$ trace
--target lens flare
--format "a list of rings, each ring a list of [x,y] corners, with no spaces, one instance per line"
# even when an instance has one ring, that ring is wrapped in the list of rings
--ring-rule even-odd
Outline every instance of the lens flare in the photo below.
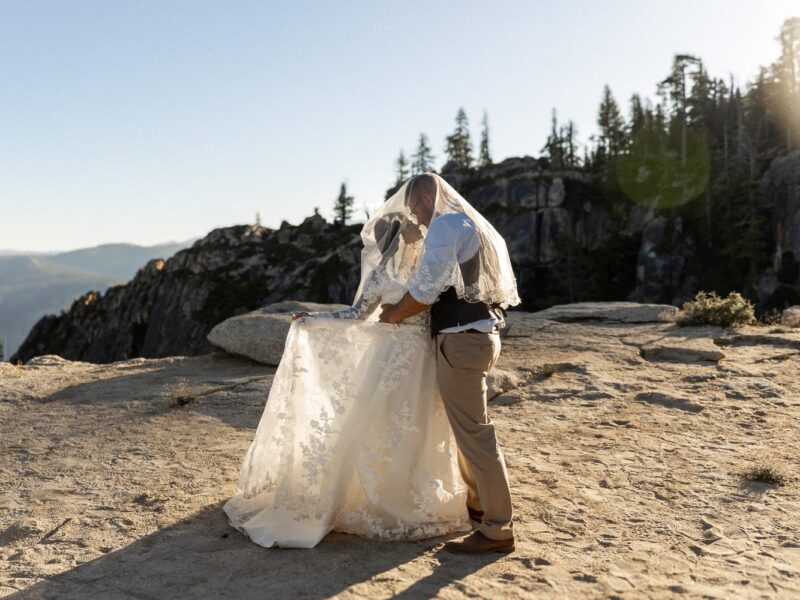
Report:
[[[710,172],[711,158],[707,143],[704,137],[689,129],[679,135],[677,140],[666,141],[653,139],[653,135],[645,130],[634,135],[631,153],[618,158],[615,164],[616,175],[624,193],[635,202],[658,208],[670,208],[683,205],[703,193],[708,185]]]

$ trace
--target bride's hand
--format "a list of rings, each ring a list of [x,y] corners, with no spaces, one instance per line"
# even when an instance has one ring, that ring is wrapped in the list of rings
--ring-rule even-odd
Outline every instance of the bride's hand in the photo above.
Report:
[[[306,312],[297,312],[292,314],[292,321],[302,317],[306,317],[311,316],[310,313]]]

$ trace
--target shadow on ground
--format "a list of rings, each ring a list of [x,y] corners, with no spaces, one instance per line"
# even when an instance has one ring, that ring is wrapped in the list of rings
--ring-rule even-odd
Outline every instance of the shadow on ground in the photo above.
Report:
[[[331,533],[313,549],[265,548],[252,542],[229,525],[220,502],[207,507],[189,519],[138,540],[121,549],[57,575],[7,597],[15,599],[56,599],[133,598],[146,599],[179,598],[232,598],[241,599],[273,597],[290,598],[306,597],[317,598],[334,596],[357,584],[377,579],[385,590],[388,580],[397,579],[396,595],[405,598],[425,598],[435,596],[439,590],[502,558],[501,554],[474,556],[457,555],[440,550],[443,537],[415,542],[381,542],[341,533]],[[427,554],[434,572],[410,585],[389,572],[402,565],[420,558]],[[359,591],[366,596],[370,596],[368,587]]]

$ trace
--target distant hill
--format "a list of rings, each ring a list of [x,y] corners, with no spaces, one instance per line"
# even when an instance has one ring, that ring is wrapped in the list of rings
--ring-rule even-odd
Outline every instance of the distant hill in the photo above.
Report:
[[[72,267],[128,281],[136,274],[137,270],[153,258],[166,258],[171,256],[181,249],[191,246],[199,237],[183,242],[173,242],[152,246],[138,246],[124,243],[108,244],[56,254],[47,258],[51,262],[68,267]]]
[[[34,324],[44,315],[57,314],[62,310],[68,308],[75,299],[90,290],[105,290],[112,285],[121,284],[131,279],[139,268],[153,258],[167,258],[182,248],[191,246],[196,238],[182,242],[173,242],[148,247],[129,244],[109,244],[61,253],[22,253],[6,250],[0,251],[0,341],[3,345],[5,358],[14,353]]]

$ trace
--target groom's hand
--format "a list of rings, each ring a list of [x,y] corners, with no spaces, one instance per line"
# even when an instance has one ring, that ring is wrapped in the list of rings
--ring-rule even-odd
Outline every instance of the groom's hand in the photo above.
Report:
[[[396,322],[393,317],[393,312],[396,306],[395,304],[391,304],[387,303],[381,305],[381,313],[379,316],[379,321],[386,323],[394,323]]]
[[[389,323],[398,323],[409,317],[418,313],[427,308],[428,305],[417,301],[409,292],[406,292],[397,304],[385,304],[381,305],[382,312],[379,317],[379,321]]]

